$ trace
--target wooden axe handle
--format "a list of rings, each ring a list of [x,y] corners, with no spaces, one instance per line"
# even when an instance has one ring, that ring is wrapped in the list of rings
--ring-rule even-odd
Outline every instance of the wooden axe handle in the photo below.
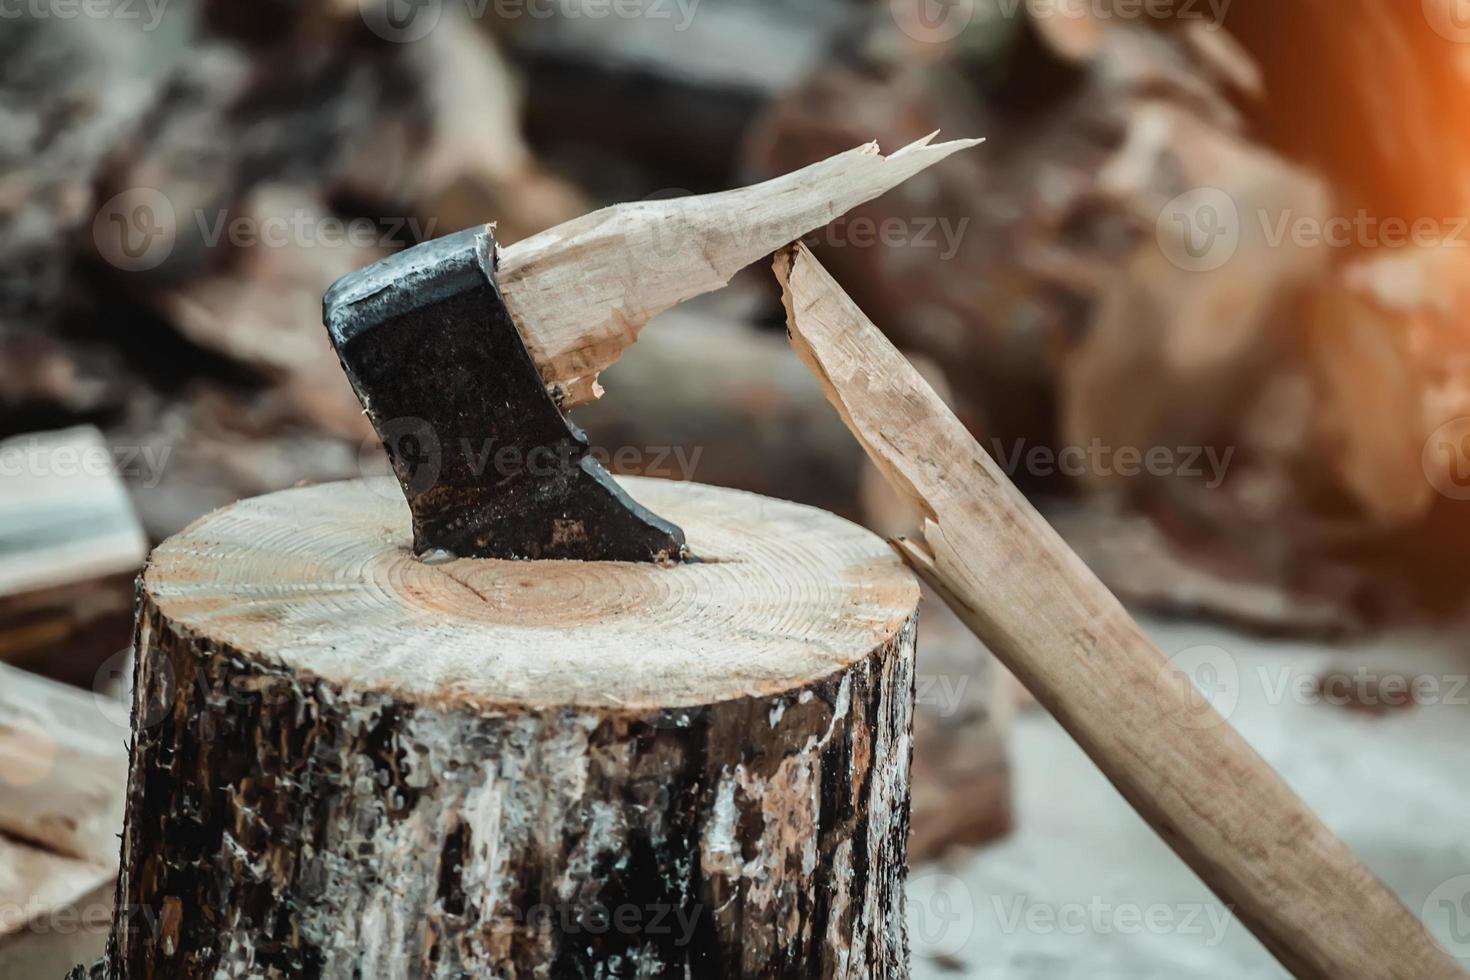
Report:
[[[826,387],[827,396],[883,473],[927,514],[923,542],[903,542],[899,550],[1068,731],[1129,802],[1288,970],[1302,978],[1423,980],[1467,976],[1392,893],[1368,871],[1151,642],[1114,597],[1032,507],[925,382],[801,245],[777,254],[793,346]]]

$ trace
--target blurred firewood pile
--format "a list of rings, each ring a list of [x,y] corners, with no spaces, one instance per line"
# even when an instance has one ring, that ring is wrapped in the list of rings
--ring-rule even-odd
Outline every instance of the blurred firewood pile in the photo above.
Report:
[[[1038,494],[1071,491],[1048,507],[1058,525],[1119,593],[1138,603],[1214,615],[1268,629],[1314,633],[1445,615],[1463,603],[1463,579],[1449,573],[1465,431],[1439,428],[1466,414],[1465,249],[1463,179],[1437,184],[1438,195],[1383,194],[1382,186],[1419,187],[1414,175],[1465,174],[1463,148],[1443,148],[1416,121],[1445,114],[1445,92],[1465,90],[1451,72],[1455,47],[1427,27],[1419,11],[1365,3],[1327,6],[1232,5],[1230,26],[1264,52],[1260,59],[1229,32],[1195,19],[1156,32],[1119,19],[1056,16],[991,28],[1013,35],[999,40],[962,33],[936,58],[926,43],[893,31],[849,62],[824,67],[769,109],[750,140],[757,160],[773,171],[850,143],[859,133],[900,140],[936,127],[988,135],[989,146],[938,171],[929,189],[917,184],[874,202],[860,219],[914,229],[928,216],[969,224],[949,262],[917,249],[854,248],[835,240],[819,253],[898,342],[945,365],[965,417],[1017,480]],[[1385,134],[1372,147],[1320,146],[1302,131],[1323,105],[1334,105],[1340,125],[1307,131]],[[1360,53],[1333,73],[1302,69],[1313,50],[1326,62],[1344,42]],[[1421,243],[1395,241],[1393,220],[1432,222]],[[1371,219],[1343,245],[1340,217]]]
[[[337,277],[393,249],[490,219],[509,242],[609,201],[708,191],[785,171],[874,138],[890,149],[933,130],[990,140],[814,235],[817,254],[897,343],[943,375],[961,416],[1117,592],[1138,604],[1301,634],[1451,620],[1466,598],[1454,551],[1470,481],[1470,339],[1464,227],[1470,170],[1464,139],[1438,123],[1465,105],[1460,50],[1413,4],[1234,1],[1222,27],[1203,3],[1178,3],[1179,17],[1149,21],[1094,3],[712,0],[639,0],[644,16],[572,16],[583,4],[419,4],[436,18],[422,34],[389,15],[386,3],[198,0],[143,31],[103,20],[8,20],[0,45],[0,438],[91,423],[112,447],[146,533],[155,541],[234,498],[387,469],[320,328],[320,295]],[[909,517],[867,486],[862,456],[786,346],[766,269],[705,302],[671,314],[603,379],[612,397],[577,414],[615,468],[730,485],[814,503],[889,530]],[[923,724],[995,728],[996,680],[988,675]],[[1380,224],[1330,248],[1303,231],[1364,213]],[[970,765],[973,796],[990,798],[1004,776],[1003,746]],[[1388,218],[1438,220],[1440,237],[1389,248]],[[1008,820],[1003,801],[990,806],[992,830]],[[940,624],[934,643],[969,642]]]
[[[645,17],[520,16],[491,4],[477,22],[449,3],[423,36],[398,34],[360,5],[199,3],[147,33],[95,22],[17,22],[5,32],[0,223],[0,436],[92,421],[118,446],[169,446],[168,466],[132,477],[138,509],[155,540],[236,497],[377,468],[376,446],[320,334],[317,305],[327,283],[385,251],[492,217],[510,241],[608,200],[706,190],[787,170],[872,138],[893,146],[933,129],[988,136],[990,143],[818,234],[818,253],[902,346],[941,365],[964,417],[1123,595],[1146,605],[1213,614],[1271,629],[1318,632],[1452,614],[1464,597],[1451,568],[1464,435],[1452,422],[1466,413],[1463,274],[1466,149],[1433,123],[1462,105],[1455,47],[1420,14],[1356,0],[1356,20],[1335,4],[1230,4],[1227,31],[1198,11],[1169,21],[1107,16],[1107,5],[894,4],[650,3]],[[584,413],[595,440],[637,447],[704,447],[694,475],[859,513],[860,459],[803,384],[725,368],[781,359],[747,323],[775,319],[769,294],[758,285],[655,332],[607,380],[624,394]],[[1324,246],[1297,231],[1356,215],[1441,220],[1443,244]],[[673,392],[651,381],[651,366],[684,358],[691,384]],[[659,471],[657,452],[628,454],[622,467]]]
[[[93,960],[101,954],[111,918],[126,781],[127,706],[102,692],[95,695],[0,664],[0,978],[10,979],[59,977],[78,962]]]

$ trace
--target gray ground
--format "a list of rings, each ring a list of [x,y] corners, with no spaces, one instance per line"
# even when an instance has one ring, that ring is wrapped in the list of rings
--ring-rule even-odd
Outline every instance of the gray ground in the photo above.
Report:
[[[909,890],[915,980],[962,977],[1002,980],[1121,980],[1285,977],[1285,972],[1137,817],[1049,716],[1035,709],[1018,717],[1011,742],[1019,829],[1010,838],[949,864],[915,867]],[[1185,666],[1251,742],[1377,874],[1426,920],[1441,943],[1470,967],[1470,786],[1465,761],[1470,738],[1470,640],[1457,651],[1441,644],[1401,638],[1348,649],[1258,640],[1215,628],[1144,621],[1163,649]],[[1328,672],[1343,672],[1347,691],[1366,690],[1381,702],[1401,698],[1389,687],[1375,696],[1370,681],[1419,678],[1421,706],[1373,715],[1326,703],[1310,681]]]

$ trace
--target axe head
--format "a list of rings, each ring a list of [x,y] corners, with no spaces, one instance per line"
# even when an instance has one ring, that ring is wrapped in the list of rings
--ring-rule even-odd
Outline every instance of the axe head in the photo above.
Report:
[[[614,361],[652,315],[726,284],[736,271],[978,140],[933,144],[934,133],[884,157],[873,142],[750,187],[698,197],[612,206],[555,227],[498,254],[491,228],[476,228],[419,245],[344,278],[325,297],[325,321],[342,364],[389,454],[412,511],[416,548],[421,554],[438,548],[461,557],[651,561],[687,559],[683,532],[634,503],[591,455],[583,434],[565,418],[545,386],[553,385],[562,404],[595,398],[597,372]],[[629,256],[656,247],[670,232],[681,245],[630,277]],[[496,281],[500,261],[512,307]],[[514,315],[538,352],[533,361]]]
[[[386,450],[412,513],[415,551],[421,554],[442,550],[455,557],[670,562],[687,558],[683,531],[635,503],[591,454],[584,433],[566,418],[548,393],[503,300],[496,281],[496,248],[492,227],[478,227],[418,245],[342,278],[325,296],[324,321],[344,370]]]

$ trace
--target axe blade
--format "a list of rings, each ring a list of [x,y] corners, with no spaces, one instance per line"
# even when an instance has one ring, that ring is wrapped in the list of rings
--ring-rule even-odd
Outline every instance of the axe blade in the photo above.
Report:
[[[683,531],[635,503],[590,453],[584,433],[564,416],[545,388],[507,310],[496,282],[493,229],[482,226],[418,245],[341,279],[325,296],[324,319],[343,368],[384,445],[411,510],[416,553],[442,550],[456,557],[670,562],[686,557]]]

